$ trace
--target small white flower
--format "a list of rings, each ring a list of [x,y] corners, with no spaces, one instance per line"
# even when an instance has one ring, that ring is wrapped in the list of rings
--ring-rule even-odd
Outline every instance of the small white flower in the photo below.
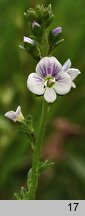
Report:
[[[5,112],[5,117],[9,118],[10,119],[15,122],[22,122],[24,120],[24,116],[22,115],[21,108],[19,105],[14,113],[14,111],[10,111],[6,113]]]
[[[44,99],[49,103],[53,103],[56,99],[58,94],[59,95],[62,95],[67,94],[70,90],[73,84],[72,83],[71,69],[68,69],[67,65],[69,65],[68,62],[63,66],[60,64],[58,60],[54,57],[45,57],[40,60],[41,61],[37,64],[36,69],[36,73],[31,73],[28,77],[27,82],[27,86],[29,90],[33,93],[37,95],[44,95]],[[75,68],[74,71],[76,70]]]
[[[64,72],[67,72],[70,76],[72,80],[72,87],[75,88],[76,88],[76,86],[74,82],[73,81],[81,72],[77,69],[73,68],[69,68],[71,67],[71,62],[69,58],[64,64],[63,66]]]

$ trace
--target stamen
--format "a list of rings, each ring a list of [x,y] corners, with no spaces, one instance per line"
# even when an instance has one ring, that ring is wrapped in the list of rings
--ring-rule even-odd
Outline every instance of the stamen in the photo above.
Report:
[[[47,77],[47,78],[44,83],[44,87],[52,87],[53,86],[55,82],[55,78]]]

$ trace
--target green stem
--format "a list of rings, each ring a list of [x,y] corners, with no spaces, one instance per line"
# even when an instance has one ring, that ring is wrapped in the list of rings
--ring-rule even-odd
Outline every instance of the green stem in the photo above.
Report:
[[[42,112],[41,119],[39,129],[38,138],[36,142],[35,148],[33,154],[32,168],[31,181],[29,196],[30,201],[31,200],[34,200],[35,198],[35,194],[37,189],[38,183],[38,178],[39,174],[38,172],[39,164],[40,156],[41,148],[43,143],[44,133],[46,125],[46,118],[48,109],[48,105],[45,101],[45,100],[43,101]]]
[[[48,34],[46,28],[43,35],[41,47],[42,57],[48,56],[49,45],[48,40]]]
[[[29,177],[28,179],[29,193],[29,197],[27,197],[31,200],[34,200],[35,198],[37,188],[38,184],[39,169],[39,165],[40,157],[41,149],[43,142],[44,134],[46,123],[47,111],[49,111],[48,108],[48,103],[44,100],[43,99],[43,103],[42,110],[41,119],[39,127],[38,137],[36,141],[34,150],[33,155],[32,167],[31,172],[30,181],[30,185],[29,182]],[[43,37],[43,41],[42,39],[43,45],[42,52],[42,56],[47,56],[48,54],[48,44],[47,31],[45,30]]]

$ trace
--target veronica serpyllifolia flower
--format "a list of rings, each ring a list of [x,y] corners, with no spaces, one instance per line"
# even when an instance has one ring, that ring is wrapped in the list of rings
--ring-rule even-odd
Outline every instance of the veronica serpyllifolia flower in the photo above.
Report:
[[[9,112],[5,113],[5,116],[15,122],[22,122],[24,119],[24,117],[21,111],[21,107],[19,105],[14,113],[14,111],[7,111]]]
[[[52,30],[52,32],[53,36],[57,36],[58,35],[62,32],[62,28],[60,27],[58,27]]]
[[[70,75],[72,82],[72,87],[75,88],[76,86],[74,82],[74,80],[81,72],[77,69],[73,68],[69,68],[71,67],[71,62],[69,58],[64,64],[63,67],[64,72],[66,72]]]
[[[57,95],[62,95],[67,94],[70,90],[72,86],[72,79],[70,73],[67,73],[67,71],[65,67],[65,64],[63,67],[60,63],[55,57],[45,57],[40,60],[41,61],[37,64],[36,68],[36,72],[35,73],[31,73],[28,77],[27,84],[28,89],[33,93],[37,95],[44,95],[44,99],[49,103],[51,103],[55,101],[57,97]],[[74,69],[74,73],[75,71],[77,69]]]

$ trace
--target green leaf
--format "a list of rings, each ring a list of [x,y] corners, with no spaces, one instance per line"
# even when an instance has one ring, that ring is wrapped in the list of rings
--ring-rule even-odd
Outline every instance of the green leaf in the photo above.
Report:
[[[14,193],[14,195],[17,200],[21,200],[20,194],[18,193]]]
[[[39,165],[38,170],[41,171],[45,170],[45,169],[49,168],[49,167],[54,165],[54,162],[52,162],[47,160],[44,162],[39,162]]]

